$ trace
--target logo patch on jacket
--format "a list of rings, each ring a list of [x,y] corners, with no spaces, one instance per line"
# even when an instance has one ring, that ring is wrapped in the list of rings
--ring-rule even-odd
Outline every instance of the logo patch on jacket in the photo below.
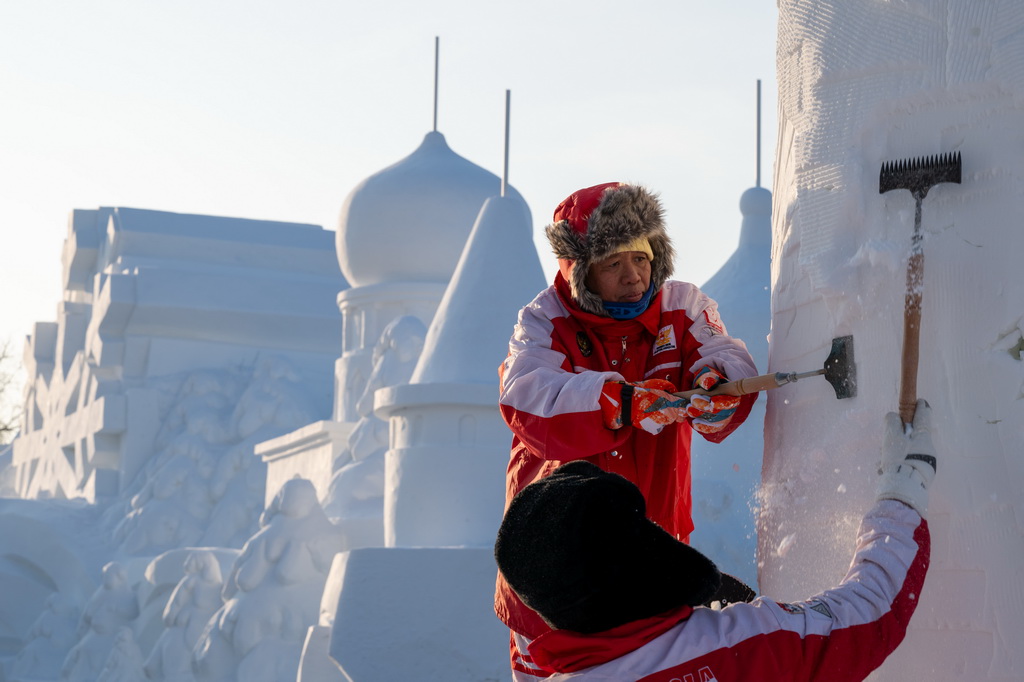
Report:
[[[660,329],[653,346],[652,354],[657,354],[664,351],[673,350],[677,348],[673,325],[669,325]]]
[[[834,620],[834,617],[831,611],[825,603],[820,601],[818,602],[811,602],[810,609],[819,613],[830,619],[830,620]]]
[[[578,347],[583,357],[589,357],[593,351],[593,346],[588,336],[583,332],[577,332],[576,338]]]
[[[721,335],[725,335],[725,330],[720,318],[716,310],[712,310],[704,309],[703,314],[706,321],[704,331],[710,336]]]

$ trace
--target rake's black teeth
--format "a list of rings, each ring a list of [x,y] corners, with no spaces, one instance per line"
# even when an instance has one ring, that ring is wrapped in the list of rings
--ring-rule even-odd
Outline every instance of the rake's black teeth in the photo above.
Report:
[[[930,187],[943,182],[961,183],[962,162],[960,152],[951,153],[886,162],[881,167],[879,178],[879,192],[883,193],[896,189],[906,189],[917,195],[924,196]]]

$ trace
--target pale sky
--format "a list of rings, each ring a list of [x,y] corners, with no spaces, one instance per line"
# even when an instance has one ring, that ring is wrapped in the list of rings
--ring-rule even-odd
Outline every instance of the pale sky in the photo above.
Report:
[[[61,294],[61,251],[72,209],[117,206],[310,223],[334,230],[344,197],[363,179],[410,154],[433,127],[435,35],[440,37],[439,129],[455,152],[500,175],[503,167],[505,90],[512,90],[509,180],[530,204],[541,261],[550,275],[555,266],[541,234],[558,202],[575,189],[612,180],[637,182],[661,193],[678,253],[676,277],[702,285],[729,256],[738,242],[740,194],[756,182],[756,81],[762,80],[762,185],[770,189],[776,137],[775,39],[777,10],[775,1],[607,0],[375,0],[9,0],[0,5],[0,279],[0,339],[12,339],[20,358],[23,338],[36,320],[54,321]]]

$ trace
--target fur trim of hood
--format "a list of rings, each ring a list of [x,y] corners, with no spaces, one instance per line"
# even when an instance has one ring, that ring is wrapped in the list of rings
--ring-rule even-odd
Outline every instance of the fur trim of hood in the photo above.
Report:
[[[608,183],[577,191],[563,202],[555,212],[555,221],[546,227],[545,232],[554,253],[559,260],[560,270],[570,286],[573,298],[582,310],[601,316],[609,316],[599,296],[587,289],[585,282],[590,266],[616,253],[618,248],[640,237],[647,237],[654,257],[651,264],[651,282],[656,293],[673,273],[675,252],[664,224],[663,208],[657,195],[640,186],[621,183]]]

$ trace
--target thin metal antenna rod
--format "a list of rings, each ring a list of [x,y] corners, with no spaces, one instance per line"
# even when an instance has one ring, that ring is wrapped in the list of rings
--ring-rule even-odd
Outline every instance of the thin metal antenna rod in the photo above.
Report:
[[[434,95],[433,118],[433,131],[437,133],[438,109],[438,97],[439,65],[439,36],[435,36],[435,58],[434,81]]]
[[[502,179],[500,196],[505,198],[508,180],[510,137],[510,91],[507,88],[505,102],[505,136],[504,159],[504,169]]]
[[[761,188],[761,80],[757,79],[757,86],[756,131],[756,187]]]

